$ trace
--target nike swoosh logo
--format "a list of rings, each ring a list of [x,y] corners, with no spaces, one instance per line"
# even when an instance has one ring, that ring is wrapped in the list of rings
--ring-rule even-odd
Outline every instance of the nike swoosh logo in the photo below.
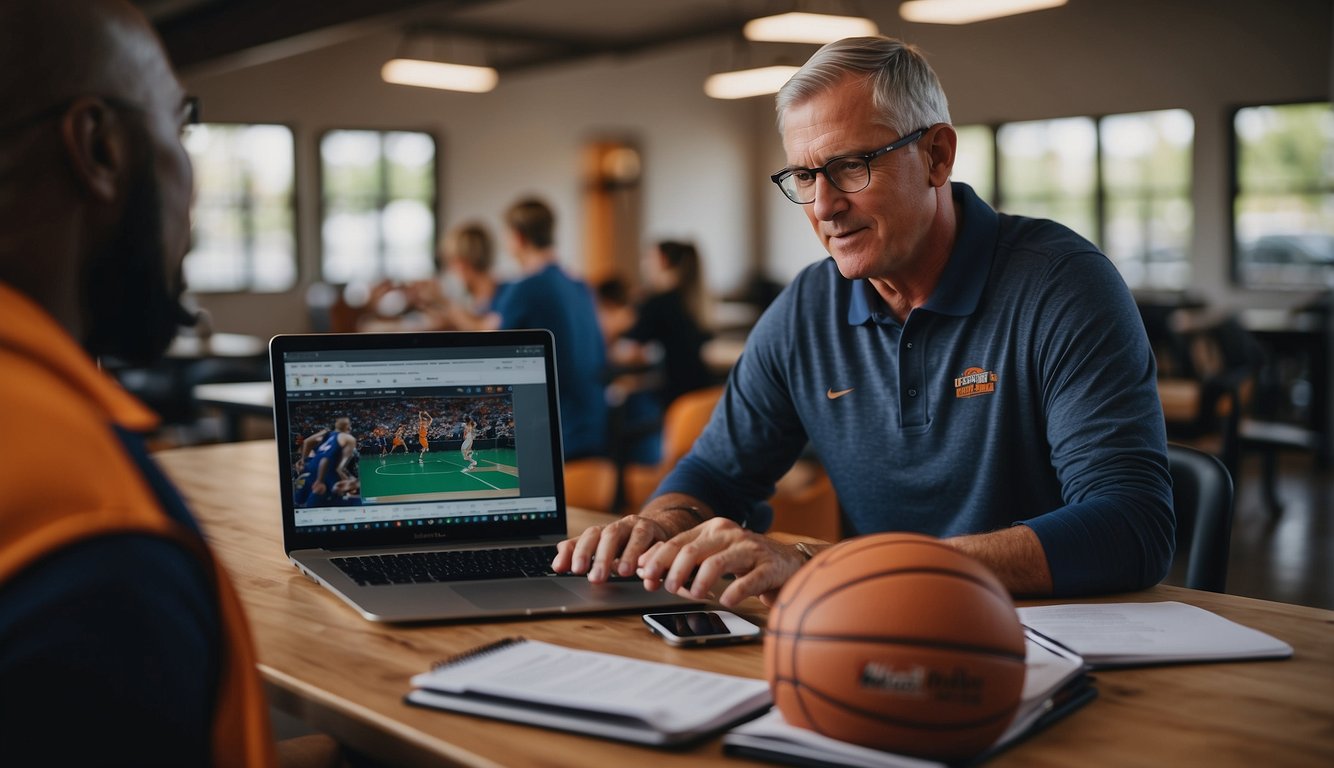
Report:
[[[831,387],[826,393],[829,400],[834,400],[842,397],[852,392],[854,388],[849,388],[835,392]]]

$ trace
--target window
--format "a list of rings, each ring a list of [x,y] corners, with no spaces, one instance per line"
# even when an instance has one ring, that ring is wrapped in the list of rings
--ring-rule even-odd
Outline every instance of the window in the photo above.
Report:
[[[292,130],[282,125],[213,124],[197,125],[189,131],[184,142],[194,165],[196,197],[193,209],[193,247],[183,266],[187,287],[196,292],[249,291],[278,292],[290,289],[296,281],[293,184],[294,170],[294,146]]]
[[[434,273],[436,170],[436,147],[434,138],[425,133],[394,131],[336,130],[325,133],[320,145],[324,210],[322,226],[322,270],[325,281],[338,284],[375,281],[384,278],[406,282],[427,277]]]
[[[994,132],[990,127],[981,125],[971,126],[956,126],[957,142],[955,162],[951,178],[969,185],[984,200],[995,203],[995,157]]]
[[[1193,215],[1191,192],[1194,122],[1186,110],[1165,110],[1152,112],[1007,123],[995,129],[995,159],[992,163],[991,128],[979,125],[958,127],[959,141],[954,178],[967,182],[1001,211],[1056,220],[1094,242],[1111,258],[1130,287],[1181,290],[1189,284]]]
[[[1099,122],[1103,200],[1102,249],[1114,261],[1129,286],[1176,290],[1186,289],[1190,276],[1190,254],[1193,218],[1191,187],[1194,121],[1184,109],[1107,116]]]
[[[1080,117],[1004,124],[997,131],[999,177],[997,185],[997,200],[1000,208],[1008,212],[1059,221],[1095,243],[1100,239],[1096,202],[1097,180],[1096,175],[1097,129],[1092,118]]]
[[[1263,106],[1240,109],[1235,115],[1236,181],[1234,205],[1234,261],[1236,277],[1244,286],[1258,288],[1291,288],[1334,287],[1334,115],[1328,102],[1275,106]]]

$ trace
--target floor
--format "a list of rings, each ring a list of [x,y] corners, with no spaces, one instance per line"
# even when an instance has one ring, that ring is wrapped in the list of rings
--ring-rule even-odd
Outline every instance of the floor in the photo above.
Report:
[[[1281,462],[1278,491],[1283,507],[1277,519],[1271,519],[1262,499],[1258,456],[1245,456],[1237,483],[1237,495],[1232,534],[1227,589],[1228,593],[1334,610],[1334,467],[1318,468],[1310,455],[1294,453],[1284,456]]]

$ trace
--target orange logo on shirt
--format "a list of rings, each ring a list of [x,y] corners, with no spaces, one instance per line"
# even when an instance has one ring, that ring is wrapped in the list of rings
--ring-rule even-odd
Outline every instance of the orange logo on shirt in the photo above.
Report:
[[[970,367],[964,371],[963,375],[954,379],[954,385],[956,393],[956,398],[967,398],[994,393],[998,376],[994,371],[988,371],[978,367]]]

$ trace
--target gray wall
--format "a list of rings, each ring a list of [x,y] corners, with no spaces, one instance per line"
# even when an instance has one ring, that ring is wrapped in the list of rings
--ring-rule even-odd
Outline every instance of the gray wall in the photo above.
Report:
[[[823,255],[801,212],[770,188],[766,175],[784,163],[768,97],[725,103],[704,97],[701,81],[725,58],[725,40],[682,45],[627,59],[599,59],[509,77],[491,94],[469,95],[385,85],[378,70],[401,42],[396,30],[272,62],[222,72],[186,74],[187,87],[202,98],[207,120],[287,123],[296,130],[300,284],[291,293],[272,295],[226,294],[199,297],[220,330],[265,334],[305,329],[304,288],[318,276],[319,219],[317,142],[322,131],[339,127],[423,129],[437,135],[441,152],[440,232],[465,219],[481,218],[499,231],[499,213],[520,193],[538,193],[552,202],[560,221],[557,246],[563,261],[577,272],[581,261],[580,153],[586,141],[604,137],[630,139],[643,151],[643,238],[694,237],[705,257],[708,285],[719,294],[737,287],[752,263],[763,263],[781,280]],[[1197,291],[1223,306],[1286,306],[1305,297],[1290,293],[1239,291],[1229,284],[1229,118],[1234,107],[1256,103],[1329,99],[1334,67],[1330,44],[1334,23],[1330,0],[1073,0],[1063,9],[962,27],[905,24],[897,18],[897,3],[866,3],[886,33],[914,42],[926,51],[947,89],[954,119],[962,124],[1185,107],[1195,118],[1193,275]]]

